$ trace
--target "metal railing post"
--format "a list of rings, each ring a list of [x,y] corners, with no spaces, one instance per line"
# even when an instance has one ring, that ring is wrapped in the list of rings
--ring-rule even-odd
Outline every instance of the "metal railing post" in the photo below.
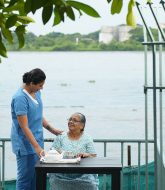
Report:
[[[159,179],[157,175],[160,174],[160,169],[158,173],[158,145],[158,138],[157,134],[158,128],[157,122],[158,118],[157,113],[157,90],[159,89],[159,108],[160,116],[159,114],[160,128],[160,142],[159,140],[160,146],[160,160],[161,164],[163,163],[163,158],[162,160],[163,154],[163,150],[162,145],[163,147],[162,132],[162,103],[162,91],[164,88],[161,81],[162,79],[162,60],[161,55],[159,49],[159,87],[156,86],[157,75],[156,77],[157,72],[156,71],[158,66],[156,63],[156,46],[158,46],[161,50],[161,46],[165,44],[165,35],[159,24],[158,20],[154,11],[152,7],[152,3],[148,2],[147,5],[148,3],[149,8],[156,23],[159,33],[159,41],[155,41],[151,31],[150,30],[146,23],[142,13],[139,7],[141,5],[137,2],[136,5],[142,20],[145,28],[144,33],[144,40],[143,45],[152,47],[151,48],[152,54],[152,79],[153,77],[152,86],[149,88],[147,85],[147,76],[145,79],[144,91],[145,95],[145,128],[146,148],[146,190],[148,190],[148,178],[147,180],[148,166],[148,141],[148,113],[147,109],[148,105],[147,96],[147,91],[148,89],[152,89],[153,95],[153,119],[154,149],[154,157],[155,165],[154,163],[155,177],[155,190],[158,190],[158,185],[162,186],[159,188],[161,189],[163,185],[162,180],[160,175]],[[145,64],[147,65],[147,49],[145,46]],[[161,1],[160,3],[162,4],[164,10],[165,10],[164,6],[165,2]],[[147,42],[147,33],[150,39],[150,42]],[[160,166],[162,171],[163,171],[163,166],[164,165],[159,165]],[[145,74],[147,75],[147,70],[145,70]],[[145,69],[147,69],[147,66],[146,67]]]
[[[107,178],[106,174],[103,174],[103,190],[106,190],[106,178]],[[104,142],[104,157],[108,156],[107,155],[107,144],[108,143]]]
[[[157,102],[156,87],[156,48],[154,44],[152,46],[153,63],[153,114],[154,130],[154,156],[155,166],[154,164],[155,168],[155,190],[157,190],[157,178],[158,174],[157,167],[157,149],[158,151],[157,146]]]
[[[160,119],[159,117],[160,123],[160,130],[159,134],[160,138],[159,136],[160,140],[159,142],[160,146],[160,153],[159,151],[160,155],[160,186],[162,189],[163,185],[163,116],[162,101],[163,101],[162,94],[163,96],[162,91],[162,89],[160,89],[159,92],[159,99],[160,115]],[[159,45],[159,86],[162,87],[162,45]],[[158,33],[159,41],[163,40],[162,39],[159,30]]]
[[[141,144],[139,141],[138,146],[138,190],[140,190],[140,171],[141,157],[141,153],[140,155],[141,151]]]
[[[144,25],[146,29],[148,34],[151,41],[154,41],[154,37],[153,37],[152,33],[146,23],[142,13],[139,7],[141,5],[137,2],[136,1],[136,6],[140,15]]]
[[[154,12],[152,7],[152,3],[148,2],[147,4],[148,4],[152,14],[154,18],[157,25],[159,31],[161,35],[163,40],[165,41],[165,36],[164,32],[160,26],[156,16]]]
[[[144,88],[145,98],[145,145],[146,161],[145,174],[146,188],[144,189],[148,190],[148,103],[147,88]],[[139,7],[140,5],[140,4],[136,2],[136,5],[142,20],[144,25],[143,29],[144,35],[144,42],[147,42],[147,32],[149,37],[152,42],[154,41],[154,37],[153,37],[152,33],[146,23],[142,13]],[[147,45],[144,45],[144,66],[145,71],[144,74],[145,72],[144,80],[145,78],[144,82],[144,86],[147,86]]]
[[[165,2],[162,0],[160,2],[161,5],[162,3],[162,6],[165,12]]]
[[[0,144],[0,190],[2,189],[2,153],[1,152],[3,151],[1,149],[2,148],[2,145]],[[1,142],[0,142],[1,143]]]
[[[146,186],[146,190],[148,190],[148,92],[147,90],[148,89],[144,90],[145,98],[145,165],[146,163],[145,172],[145,178]],[[148,71],[147,73],[148,68],[148,64],[147,49],[148,51],[147,45],[144,45],[144,86],[147,86],[148,84],[148,80],[147,82],[148,76]],[[144,41],[147,42],[147,36],[146,29],[147,28],[143,27],[144,37]]]
[[[123,168],[124,162],[124,157],[123,159],[124,155],[123,156],[124,152],[123,150],[124,148],[124,143],[122,141],[121,144],[121,163]],[[123,184],[123,171],[121,171],[121,190],[122,190]]]
[[[107,144],[108,143],[104,142],[104,157],[108,156],[107,155]]]
[[[2,141],[2,147],[1,145],[2,149],[2,158],[1,162],[2,166],[2,173],[1,180],[2,178],[1,185],[2,190],[6,189],[5,188],[5,141]]]
[[[2,149],[3,153],[1,154],[3,154],[2,159],[2,179],[3,183],[2,186],[3,188],[1,189],[5,189],[5,141],[3,141],[3,142],[2,146],[3,145]]]

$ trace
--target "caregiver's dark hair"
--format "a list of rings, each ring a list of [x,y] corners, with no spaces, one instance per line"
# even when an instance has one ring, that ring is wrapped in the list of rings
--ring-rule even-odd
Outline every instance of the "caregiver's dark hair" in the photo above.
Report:
[[[44,81],[45,81],[46,77],[45,73],[41,70],[41,69],[38,68],[34,69],[28,72],[24,73],[23,78],[23,83],[25,83],[27,85],[31,83],[32,82],[34,84],[38,84]]]

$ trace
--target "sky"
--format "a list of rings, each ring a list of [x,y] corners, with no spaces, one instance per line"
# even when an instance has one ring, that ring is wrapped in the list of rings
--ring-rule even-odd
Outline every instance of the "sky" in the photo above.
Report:
[[[82,34],[86,34],[100,30],[102,26],[114,26],[122,24],[126,24],[126,18],[129,0],[123,0],[124,4],[120,14],[111,15],[110,12],[110,6],[107,2],[107,0],[76,0],[85,3],[93,7],[100,14],[101,18],[94,18],[84,14],[80,18],[78,13],[76,16],[76,21],[73,21],[68,18],[66,18],[64,24],[63,22],[56,26],[52,27],[53,21],[53,16],[51,19],[46,25],[43,25],[41,17],[41,10],[40,10],[34,15],[28,15],[31,17],[35,20],[35,23],[31,23],[27,28],[27,30],[36,34],[37,35],[42,35],[46,34],[50,32],[59,32],[67,34],[75,33],[78,32]],[[142,24],[142,22],[136,7],[134,9],[135,16],[136,14],[136,19],[138,24]],[[148,19],[148,23],[152,23],[153,22],[150,16],[147,16],[146,19]],[[139,0],[140,4],[146,2],[146,0]],[[152,0],[157,3],[159,1],[157,0]]]

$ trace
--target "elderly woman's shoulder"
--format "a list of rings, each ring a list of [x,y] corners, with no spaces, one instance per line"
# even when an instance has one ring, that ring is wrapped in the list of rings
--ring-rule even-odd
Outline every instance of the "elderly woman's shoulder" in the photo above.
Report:
[[[83,138],[87,139],[85,140],[93,141],[93,139],[91,135],[87,133],[83,133]]]
[[[67,137],[67,132],[62,132],[62,134],[55,136],[55,139],[61,139],[59,140],[63,139]]]

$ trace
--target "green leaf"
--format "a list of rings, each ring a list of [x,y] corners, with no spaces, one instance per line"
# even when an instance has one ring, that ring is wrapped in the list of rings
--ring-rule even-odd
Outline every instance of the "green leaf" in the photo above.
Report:
[[[135,17],[133,13],[133,11],[132,11],[127,14],[126,22],[127,20],[127,25],[135,27],[136,26],[136,22]]]
[[[25,42],[24,35],[20,34],[21,33],[16,33],[19,43],[19,48],[22,48],[23,47]]]
[[[14,11],[18,11],[22,13],[23,11],[24,13],[24,2],[21,0],[17,1],[14,5],[10,6],[9,6],[3,9],[5,10],[2,11],[6,12],[9,12],[10,13]]]
[[[5,38],[6,40],[7,38],[7,40],[11,45],[13,42],[13,38],[12,34],[10,30],[4,27],[1,28],[2,33]]]
[[[39,8],[43,7],[48,3],[52,4],[53,3],[49,0],[50,1],[46,0],[26,0],[25,5],[25,9],[26,13],[33,12],[31,13],[35,14],[36,10],[41,9]]]
[[[31,22],[35,23],[33,22],[36,22],[31,18],[27,16],[18,16],[18,21],[22,22],[23,24],[27,24]]]
[[[67,6],[66,9],[67,16],[72,20],[75,20],[75,16],[72,8],[70,7],[72,6]]]
[[[2,41],[0,41],[0,55],[4,57],[7,57],[7,52],[5,47]]]
[[[5,21],[4,15],[1,13],[0,14],[0,26],[4,25]]]
[[[46,24],[49,20],[51,17],[53,9],[53,5],[51,5],[43,7],[42,16],[43,25],[44,24]]]
[[[100,17],[100,16],[97,11],[88,5],[85,4],[80,2],[74,1],[66,1],[66,3],[72,7],[74,7],[74,8],[79,10],[80,9],[81,10],[88,15],[94,17]]]
[[[20,0],[10,0],[9,6],[8,7],[12,6],[17,2]]]
[[[61,6],[60,5],[59,10],[60,19],[64,22],[64,14],[66,10],[66,7],[65,6]]]
[[[59,13],[59,9],[56,7],[55,6],[54,12],[55,18],[54,16],[54,21],[53,26],[57,25],[61,22],[61,18]]]
[[[24,9],[26,13],[28,13],[32,11],[32,1],[34,0],[26,0],[25,4],[24,5]]]
[[[25,31],[25,26],[23,25],[21,25],[17,27],[15,31],[18,33],[20,33],[25,34],[26,30]]]
[[[32,3],[31,10],[33,14],[36,12],[37,9],[41,8],[43,6],[48,2],[48,0],[31,0],[31,3]],[[50,1],[50,0],[49,1]]]
[[[19,48],[22,48],[24,45],[25,41],[24,37],[25,31],[25,26],[21,25],[22,26],[18,26],[16,29],[16,32],[15,30],[19,43]]]
[[[17,20],[17,15],[13,15],[9,17],[6,22],[6,28],[8,28],[12,27],[16,24]]]
[[[112,15],[116,13],[119,14],[121,11],[123,4],[123,0],[113,0],[111,7],[111,13]]]
[[[4,0],[0,0],[0,6],[4,6]]]
[[[57,6],[55,6],[54,12],[55,18],[54,16],[54,21],[53,26],[58,25],[62,20],[64,23],[64,14],[66,10],[66,7],[63,5],[59,7]]]
[[[60,7],[61,6],[66,6],[66,4],[65,0],[53,0],[53,2],[56,6]]]
[[[126,20],[127,24],[127,25],[135,27],[136,25],[136,20],[133,12],[133,8],[135,5],[135,4],[134,0],[130,0],[129,4],[128,5],[128,11]]]
[[[134,0],[130,0],[128,6],[128,12],[133,10],[133,8],[135,5],[135,1]]]

